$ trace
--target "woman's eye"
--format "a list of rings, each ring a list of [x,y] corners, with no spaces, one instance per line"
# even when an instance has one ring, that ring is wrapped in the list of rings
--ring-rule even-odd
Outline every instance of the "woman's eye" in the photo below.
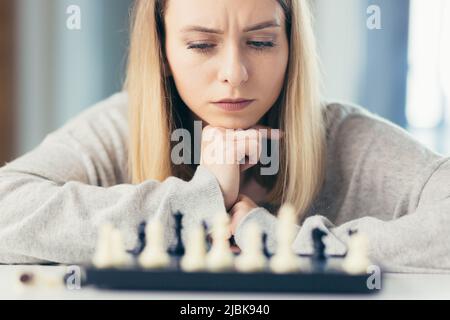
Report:
[[[250,41],[246,42],[251,46],[251,48],[257,51],[262,51],[268,49],[269,49],[275,46],[275,43],[271,41]],[[193,49],[201,53],[206,54],[210,52],[215,46],[215,45],[204,43],[200,43],[198,44],[193,44],[188,47],[188,49]]]
[[[212,45],[204,43],[199,43],[201,44],[194,44],[189,46],[188,49],[193,49],[201,53],[207,53],[215,46],[213,45]]]
[[[275,46],[274,42],[268,41],[267,42],[263,41],[249,41],[248,43],[252,45],[252,48],[258,51],[262,51],[263,50],[269,49]]]

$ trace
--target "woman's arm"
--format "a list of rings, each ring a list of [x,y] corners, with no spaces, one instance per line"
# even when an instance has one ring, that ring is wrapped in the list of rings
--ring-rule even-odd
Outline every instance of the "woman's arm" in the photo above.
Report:
[[[185,229],[204,220],[208,221],[216,213],[225,211],[222,193],[215,176],[206,168],[199,166],[192,180],[187,182],[173,176],[161,182],[150,180],[137,185],[126,184],[124,169],[126,165],[126,122],[116,97],[107,100],[50,135],[34,150],[0,169],[0,263],[31,263],[46,262],[69,263],[87,263],[94,253],[98,228],[105,222],[111,222],[122,231],[127,250],[133,248],[137,241],[137,228],[139,223],[150,218],[157,217],[166,225],[166,242],[168,246],[174,239],[172,213],[180,210],[185,214],[183,222]]]
[[[349,239],[348,230],[357,230],[367,236],[369,240],[369,256],[373,263],[382,266],[384,271],[399,272],[450,272],[450,197],[433,203],[423,204],[412,214],[390,221],[385,221],[372,217],[363,217],[337,226],[324,216],[317,215],[307,218],[301,226],[297,226],[297,236],[292,246],[294,251],[301,254],[310,254],[314,251],[311,234],[313,229],[320,228],[328,234],[324,239],[327,254],[346,254],[346,244]],[[257,222],[268,235],[268,248],[270,252],[275,252],[277,243],[276,242],[277,218],[265,209],[260,207],[251,211],[240,223],[235,234],[235,240],[239,247],[244,246],[242,232],[247,224],[253,221]],[[450,169],[450,163],[447,162],[446,166]]]
[[[379,118],[357,109],[340,107],[336,105],[329,109],[328,142],[327,178],[322,191],[307,217],[299,227],[293,247],[298,253],[312,253],[311,231],[318,226],[330,235],[324,239],[329,254],[345,254],[349,229],[355,229],[367,235],[370,247],[369,254],[374,263],[380,263],[387,271],[402,272],[433,272],[450,271],[450,160],[434,153],[414,140],[403,130]],[[241,221],[236,229],[235,240],[239,246],[244,245],[242,231],[248,222],[257,221],[268,235],[269,250],[274,250],[276,246],[275,237],[277,218],[263,208],[254,208]]]

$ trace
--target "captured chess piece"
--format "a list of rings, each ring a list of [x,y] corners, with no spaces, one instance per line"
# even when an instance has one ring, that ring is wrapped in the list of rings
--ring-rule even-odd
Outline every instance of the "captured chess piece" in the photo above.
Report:
[[[165,248],[164,243],[164,227],[158,219],[154,219],[147,225],[146,230],[147,244],[138,259],[139,264],[143,267],[147,269],[155,269],[167,267],[170,263],[170,257]]]
[[[203,226],[199,225],[194,227],[188,231],[186,247],[186,253],[182,258],[180,263],[181,269],[188,272],[192,272],[204,270],[206,267],[206,257],[207,251],[205,239],[205,232]]]
[[[241,253],[236,260],[235,264],[237,269],[242,272],[255,272],[262,271],[266,268],[267,261],[266,257],[263,252],[262,238],[261,231],[258,224],[254,223],[250,223],[245,229],[243,233],[244,237],[244,245],[242,249]]]
[[[212,236],[213,242],[210,250],[207,256],[207,267],[209,271],[218,272],[228,270],[233,268],[234,264],[234,255],[231,250],[229,241],[230,231],[229,222],[230,224],[230,219],[227,213],[220,213],[216,215],[212,229]]]
[[[120,267],[128,264],[131,262],[125,250],[121,233],[118,229],[115,229],[113,225],[108,222],[100,227],[98,237],[96,249],[94,256],[92,261],[94,266],[98,268],[103,268]]]
[[[350,239],[347,245],[348,248],[346,256],[343,263],[343,267],[346,272],[352,274],[363,274],[367,272],[367,268],[372,264],[368,257],[368,251],[369,243],[367,237],[361,233],[353,231],[349,231]]]
[[[292,244],[296,236],[296,230],[295,226],[296,220],[295,208],[291,204],[285,203],[280,209],[279,211],[277,227],[277,248],[275,253],[270,260],[270,269],[276,273],[286,273],[298,271],[300,268],[300,259],[294,252],[292,248]]]

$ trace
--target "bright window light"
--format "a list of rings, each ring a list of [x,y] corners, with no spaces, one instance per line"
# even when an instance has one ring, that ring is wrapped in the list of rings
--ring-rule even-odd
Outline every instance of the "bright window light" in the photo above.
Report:
[[[446,109],[450,100],[450,26],[449,0],[436,0],[430,1],[412,0],[410,18],[409,59],[409,70],[407,86],[407,117],[410,127],[429,129],[438,127],[445,119]]]

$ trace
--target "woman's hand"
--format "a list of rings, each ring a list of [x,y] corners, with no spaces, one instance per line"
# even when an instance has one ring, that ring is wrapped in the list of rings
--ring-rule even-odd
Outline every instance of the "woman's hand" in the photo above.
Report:
[[[258,206],[253,200],[246,196],[242,194],[239,194],[237,201],[231,209],[229,213],[231,218],[230,228],[233,235],[235,234],[237,227],[243,218],[246,217],[251,210],[258,207]]]
[[[236,130],[217,127],[207,126],[202,130],[201,153],[201,159],[200,164],[210,170],[216,177],[223,193],[226,209],[229,210],[236,202],[238,197],[240,184],[240,173],[250,168],[258,163],[261,155],[263,138],[270,139],[280,139],[280,134],[276,131],[259,125],[246,130]],[[258,130],[260,129],[270,129],[268,130]]]
[[[235,138],[226,135],[226,129],[210,126],[206,126],[203,130],[202,134],[201,149],[201,159],[200,164],[210,170],[215,176],[221,188],[227,211],[234,204],[238,196],[240,176],[239,165],[235,160],[234,148],[227,148],[227,140]]]

